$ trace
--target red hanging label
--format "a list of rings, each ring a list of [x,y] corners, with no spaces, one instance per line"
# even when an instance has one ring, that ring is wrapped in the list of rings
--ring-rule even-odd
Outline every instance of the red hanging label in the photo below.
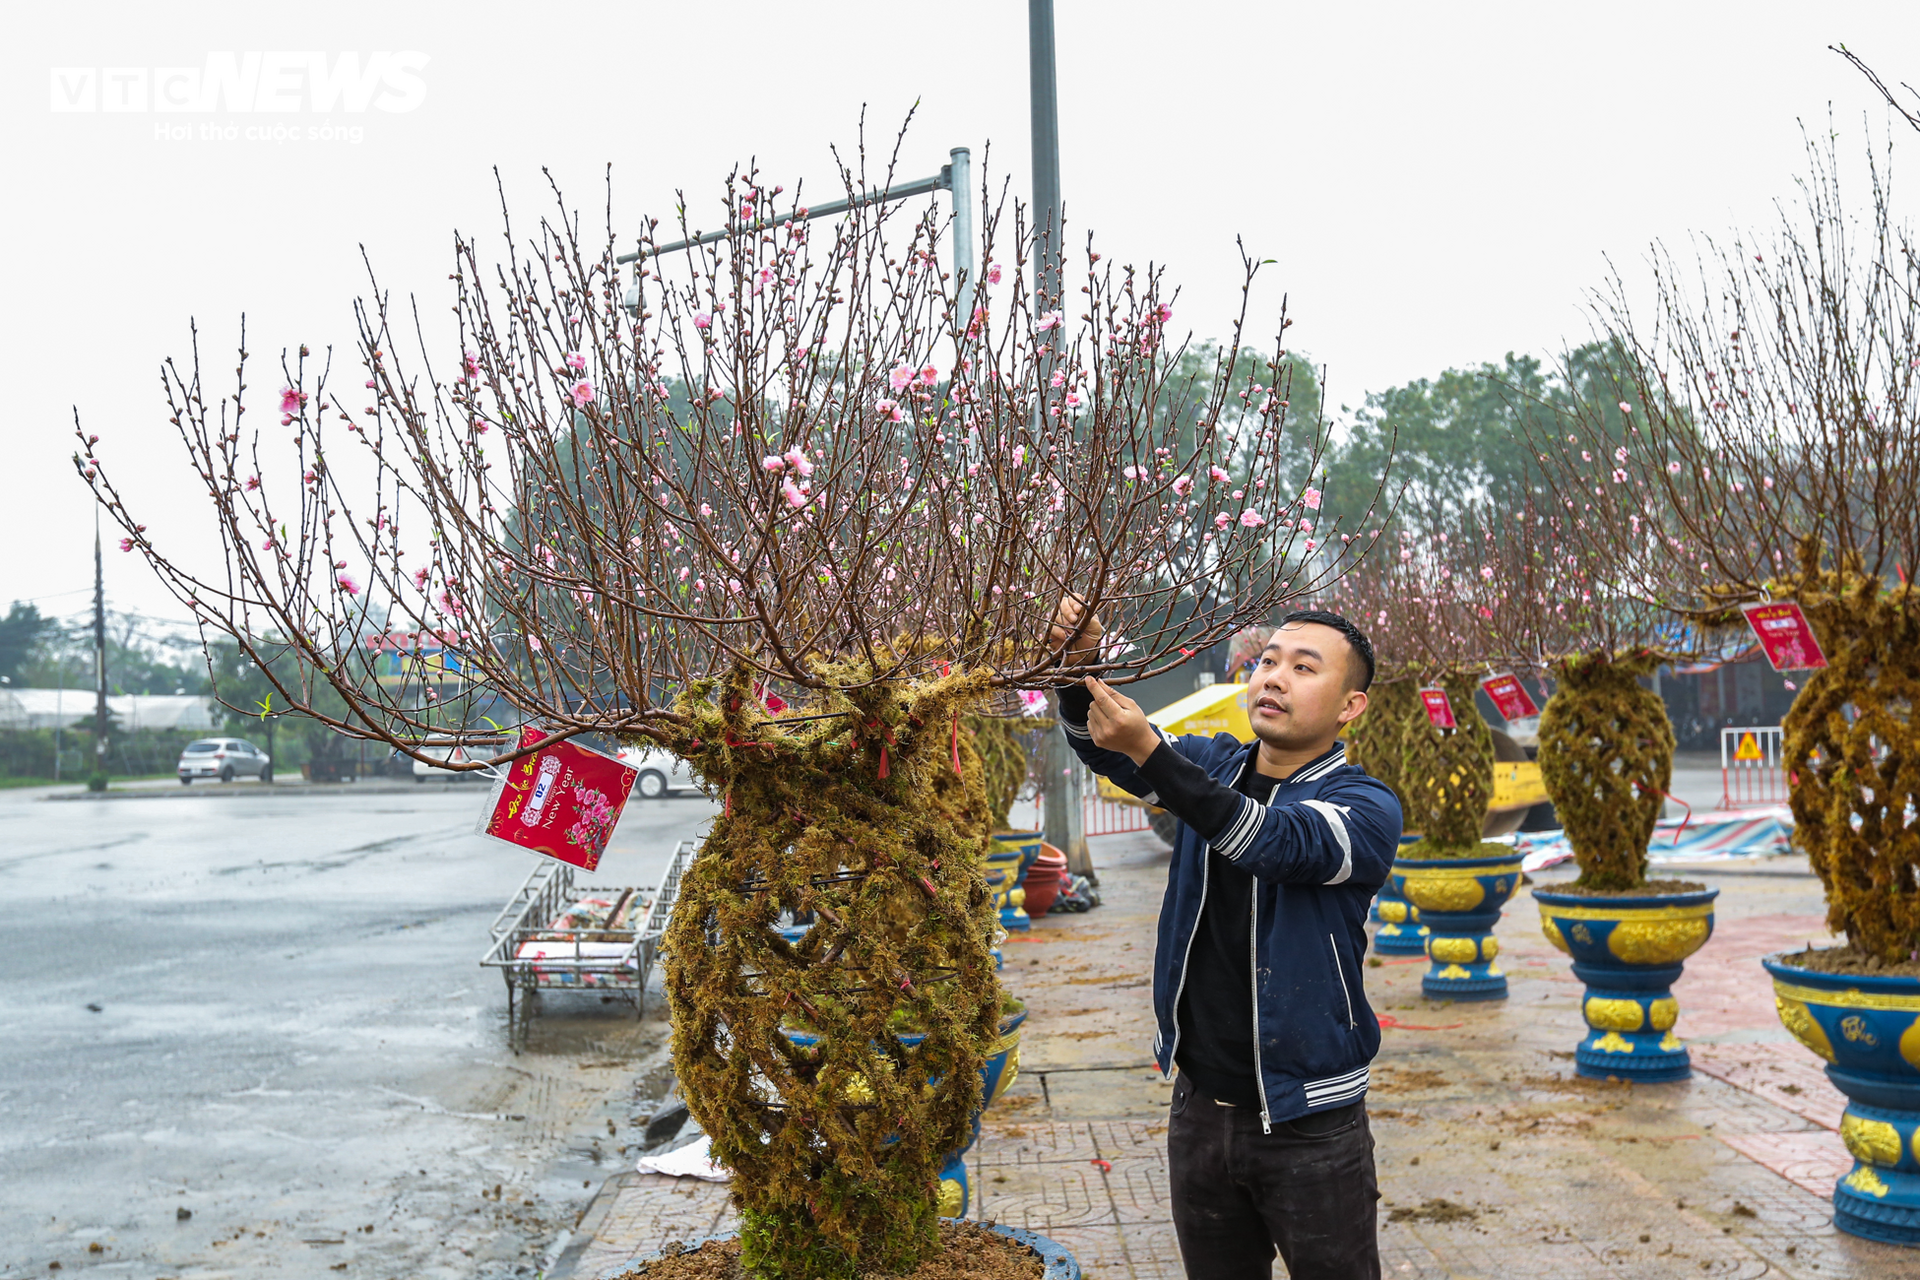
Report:
[[[1457,722],[1448,696],[1444,690],[1436,687],[1426,687],[1419,690],[1419,694],[1426,713],[1433,726],[1445,730],[1457,729]]]
[[[614,758],[569,741],[560,741],[515,760],[497,786],[481,830],[482,834],[590,871],[596,869],[635,782],[638,770]],[[546,734],[530,725],[523,730],[520,745],[524,747],[540,741]]]
[[[1524,719],[1539,715],[1539,710],[1518,678],[1511,673],[1501,672],[1485,678],[1480,682],[1502,717],[1509,721]]]
[[[1794,601],[1742,605],[1742,610],[1775,672],[1826,667],[1828,663],[1800,606]]]

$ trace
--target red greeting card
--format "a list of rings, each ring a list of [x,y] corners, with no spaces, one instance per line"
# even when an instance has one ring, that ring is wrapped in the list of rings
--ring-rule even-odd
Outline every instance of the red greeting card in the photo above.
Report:
[[[1800,606],[1790,601],[1742,605],[1746,619],[1759,641],[1768,660],[1777,672],[1826,667],[1828,663]]]
[[[1429,720],[1435,727],[1446,730],[1457,729],[1457,722],[1447,694],[1444,690],[1434,687],[1424,687],[1418,691]]]
[[[1495,673],[1481,681],[1481,686],[1487,693],[1502,717],[1509,721],[1524,719],[1539,715],[1539,710],[1523,685],[1513,673]]]
[[[595,869],[624,808],[639,771],[614,758],[568,741],[559,741],[520,758],[508,767],[505,778],[496,785],[492,802],[480,828],[483,834],[591,871]],[[520,746],[532,745],[547,735],[530,725],[522,731]]]

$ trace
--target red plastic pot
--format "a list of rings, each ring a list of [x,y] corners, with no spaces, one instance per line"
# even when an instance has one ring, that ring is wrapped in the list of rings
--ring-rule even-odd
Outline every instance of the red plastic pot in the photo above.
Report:
[[[1049,844],[1043,844],[1041,852],[1029,869],[1025,878],[1025,908],[1030,918],[1046,915],[1064,885],[1067,863],[1065,852]]]

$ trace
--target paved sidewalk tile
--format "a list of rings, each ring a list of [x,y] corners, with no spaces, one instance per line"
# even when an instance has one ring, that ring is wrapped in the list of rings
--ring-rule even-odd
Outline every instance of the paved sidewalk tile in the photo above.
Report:
[[[1852,1167],[1836,1131],[1843,1102],[1815,1059],[1780,1028],[1759,956],[1826,940],[1818,881],[1772,867],[1662,868],[1719,886],[1716,932],[1675,988],[1698,1071],[1690,1082],[1636,1087],[1578,1078],[1570,1053],[1581,1036],[1580,985],[1539,932],[1537,910],[1524,895],[1509,906],[1498,931],[1511,989],[1507,1002],[1453,1006],[1426,1000],[1419,990],[1424,961],[1368,964],[1368,999],[1387,1023],[1369,1097],[1382,1195],[1380,1225],[1383,1271],[1390,1278],[1789,1277],[1795,1280],[1920,1280],[1920,1253],[1842,1236],[1831,1227],[1832,1182]],[[1151,1067],[1150,963],[1168,853],[1148,835],[1096,840],[1105,905],[1088,915],[1049,917],[1006,943],[1005,985],[1029,1005],[1019,1076],[983,1120],[981,1140],[968,1155],[976,1216],[1032,1227],[1074,1250],[1091,1280],[1173,1280],[1186,1274],[1171,1224],[1164,1147],[1169,1086]],[[693,1239],[732,1224],[724,1186],[632,1174],[610,1182],[583,1226],[593,1237],[571,1276],[596,1280],[672,1239]]]

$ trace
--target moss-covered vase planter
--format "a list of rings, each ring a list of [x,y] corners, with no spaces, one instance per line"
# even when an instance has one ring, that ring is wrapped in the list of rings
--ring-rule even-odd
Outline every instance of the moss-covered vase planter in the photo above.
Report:
[[[982,1066],[982,1111],[1003,1095],[1018,1077],[1021,1030],[1028,1014],[1024,1006],[1001,1016],[998,1034]],[[964,1157],[978,1139],[980,1131],[980,1112],[976,1110],[966,1145],[948,1154],[939,1173],[938,1213],[943,1217],[963,1218],[970,1205],[970,1185]],[[818,1036],[809,1031],[789,1028],[783,1032],[789,1040],[805,1048],[818,1043]],[[867,1102],[872,1096],[858,1076],[848,1085],[847,1100],[856,1103]],[[923,1033],[903,1032],[898,1036],[903,1046],[911,1048],[924,1039]]]
[[[1429,929],[1421,923],[1419,910],[1395,889],[1390,880],[1379,890],[1370,913],[1379,925],[1374,937],[1374,951],[1386,955],[1417,955],[1425,953]]]
[[[1679,1007],[1670,987],[1683,974],[1683,961],[1701,948],[1712,934],[1716,889],[1656,896],[1559,893],[1537,887],[1532,893],[1541,911],[1543,932],[1550,943],[1573,959],[1572,972],[1586,987],[1581,1006],[1588,1030],[1575,1052],[1576,1071],[1584,1077],[1651,1083],[1686,1079],[1691,1075],[1690,1054],[1674,1032]]]
[[[1081,1280],[1082,1270],[1072,1252],[1058,1242],[1034,1232],[1004,1224],[995,1223],[988,1229],[1030,1249],[1042,1264],[1041,1280]],[[659,1251],[619,1264],[614,1270],[600,1272],[599,1280],[621,1280],[636,1268],[667,1256]],[[738,1232],[726,1232],[689,1241],[679,1246],[678,1252],[692,1251],[711,1241],[732,1239]]]
[[[1493,857],[1421,859],[1397,858],[1389,883],[1419,911],[1419,922],[1428,933],[1424,948],[1431,964],[1422,981],[1423,994],[1430,998],[1472,1002],[1507,998],[1508,980],[1496,961],[1499,949],[1494,933],[1503,905],[1513,896],[1522,878],[1520,854]]]
[[[1010,932],[1030,930],[1030,917],[1024,909],[1025,893],[1021,883],[1027,870],[1042,853],[1044,832],[1039,831],[994,832],[989,839],[986,860],[986,874],[989,890],[994,896],[1003,928]]]
[[[1856,1236],[1906,1246],[1920,1246],[1920,1018],[1920,980],[1913,977],[1823,973],[1793,965],[1788,957],[1772,956],[1762,962],[1773,979],[1777,1010],[1784,1025],[1801,1043],[1825,1060],[1828,1078],[1849,1100],[1841,1122],[1841,1135],[1856,1164],[1836,1185],[1833,1198],[1835,1228]]]

